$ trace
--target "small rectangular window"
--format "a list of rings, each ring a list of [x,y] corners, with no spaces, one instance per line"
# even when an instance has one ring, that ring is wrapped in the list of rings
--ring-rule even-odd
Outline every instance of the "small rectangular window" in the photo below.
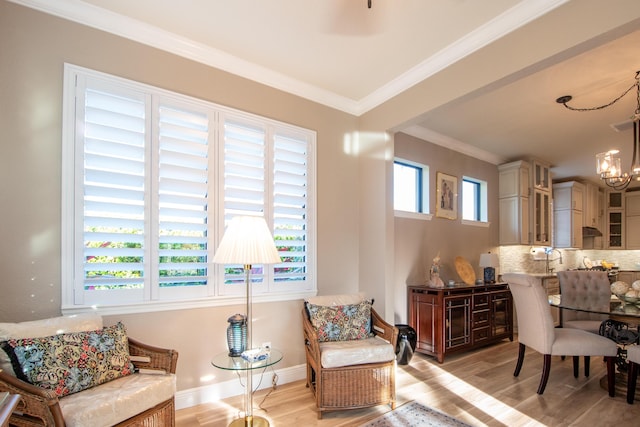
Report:
[[[428,213],[428,168],[427,166],[403,160],[397,159],[394,162],[394,210],[418,213]]]
[[[487,186],[485,181],[463,176],[462,187],[462,220],[487,222]]]

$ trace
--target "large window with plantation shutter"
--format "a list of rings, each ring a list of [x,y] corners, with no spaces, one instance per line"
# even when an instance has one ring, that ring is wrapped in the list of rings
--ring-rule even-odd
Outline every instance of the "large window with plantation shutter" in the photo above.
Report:
[[[245,294],[243,265],[215,265],[211,261],[228,221],[236,215],[256,215],[266,217],[283,263],[268,266],[252,265],[252,292],[256,300],[294,299],[312,294],[315,290],[315,132],[127,80],[66,64],[65,69],[65,96],[63,134],[63,201],[62,248],[63,312],[99,307],[108,312],[150,310],[235,303]]]

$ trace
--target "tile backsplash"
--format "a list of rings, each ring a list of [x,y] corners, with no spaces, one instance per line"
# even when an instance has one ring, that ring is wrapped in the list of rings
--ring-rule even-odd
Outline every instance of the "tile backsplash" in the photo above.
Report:
[[[605,260],[609,262],[616,263],[621,270],[640,270],[640,250],[575,250],[559,249],[562,255],[562,264],[560,264],[560,256],[557,250],[549,255],[550,259],[549,267],[556,271],[580,268],[584,267],[583,261],[586,256],[593,261],[600,260]],[[500,246],[498,250],[500,257],[500,268],[496,270],[498,274],[510,272],[545,273],[545,260],[535,260],[531,252],[533,246]]]

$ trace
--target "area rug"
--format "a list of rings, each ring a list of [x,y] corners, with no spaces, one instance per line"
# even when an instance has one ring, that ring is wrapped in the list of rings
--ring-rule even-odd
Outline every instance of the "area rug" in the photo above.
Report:
[[[471,427],[470,425],[463,422],[443,413],[414,401],[412,401],[393,410],[369,422],[362,425],[361,427]]]

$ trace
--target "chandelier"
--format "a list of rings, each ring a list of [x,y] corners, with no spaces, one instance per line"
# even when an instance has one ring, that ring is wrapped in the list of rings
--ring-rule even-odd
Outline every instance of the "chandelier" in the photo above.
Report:
[[[619,154],[619,150],[610,150],[596,155],[596,172],[607,186],[619,191],[627,188],[632,180],[640,181],[640,70],[635,75],[635,83],[619,96],[607,104],[595,107],[587,108],[578,108],[572,107],[566,104],[573,98],[569,95],[562,96],[556,99],[556,102],[562,104],[568,109],[575,111],[592,111],[606,108],[612,105],[622,98],[635,87],[636,91],[637,106],[634,114],[631,118],[633,125],[633,153],[631,165],[631,169],[627,172],[622,172],[621,161]]]

